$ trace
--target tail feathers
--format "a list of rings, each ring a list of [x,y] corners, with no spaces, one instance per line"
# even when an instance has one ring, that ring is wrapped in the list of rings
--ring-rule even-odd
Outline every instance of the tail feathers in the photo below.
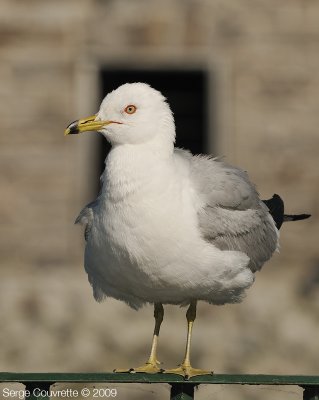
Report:
[[[263,200],[263,201],[268,208],[271,215],[275,222],[277,229],[281,229],[280,228],[283,222],[302,220],[309,218],[312,215],[308,214],[302,214],[292,215],[284,214],[284,203],[280,196],[278,194],[274,194],[272,198],[267,200]]]
[[[312,214],[304,214],[290,215],[286,215],[286,213],[283,217],[283,221],[286,222],[290,221],[294,221],[307,219],[312,216],[310,215]]]

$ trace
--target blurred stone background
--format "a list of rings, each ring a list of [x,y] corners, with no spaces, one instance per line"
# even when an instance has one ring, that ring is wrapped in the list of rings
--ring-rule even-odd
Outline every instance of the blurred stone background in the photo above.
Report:
[[[64,138],[63,130],[70,121],[94,113],[100,101],[99,70],[106,65],[125,65],[129,68],[201,68],[214,78],[214,112],[210,122],[215,128],[215,137],[208,150],[247,170],[264,199],[277,192],[285,199],[288,212],[311,212],[312,218],[308,221],[285,225],[281,232],[281,249],[257,276],[256,282],[241,305],[215,307],[200,303],[194,331],[193,350],[193,365],[226,373],[319,374],[319,273],[318,226],[319,168],[318,161],[319,139],[319,2],[315,0],[264,1],[260,0],[161,0],[46,0],[2,0],[0,4],[0,164],[1,168],[0,229],[1,278],[0,283],[0,371],[109,371],[116,367],[132,367],[144,362],[148,354],[153,326],[152,307],[146,307],[137,313],[121,303],[111,300],[99,305],[95,303],[82,265],[83,249],[82,230],[72,224],[80,209],[94,197],[99,142],[95,133]],[[182,360],[185,337],[185,309],[168,306],[160,340],[159,355],[164,367],[172,367]],[[121,398],[158,399],[161,388],[151,386],[123,391]],[[245,391],[237,388],[236,398],[265,399],[274,394],[266,390]],[[213,390],[215,399],[234,398],[234,392],[212,389],[197,392],[197,399],[208,399]],[[277,392],[278,398],[301,398],[297,391]]]

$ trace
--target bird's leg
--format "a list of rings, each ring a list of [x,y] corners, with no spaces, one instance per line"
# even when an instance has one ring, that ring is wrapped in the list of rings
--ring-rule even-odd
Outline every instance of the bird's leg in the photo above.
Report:
[[[139,367],[127,369],[115,369],[114,372],[129,372],[134,373],[138,372],[151,373],[157,373],[163,371],[159,367],[160,362],[157,359],[157,346],[161,323],[162,323],[164,314],[164,309],[162,303],[154,303],[154,311],[155,325],[154,330],[151,350],[149,358],[147,362],[143,365]]]
[[[164,313],[164,309],[162,304],[160,303],[155,303],[154,306],[154,312],[155,324],[152,343],[151,351],[149,359],[147,363],[148,364],[155,365],[155,366],[160,364],[160,363],[157,359],[157,350],[158,340],[161,324],[163,320]]]
[[[178,368],[166,370],[165,369],[164,373],[168,373],[181,375],[188,379],[193,376],[199,375],[203,375],[212,374],[212,371],[207,371],[199,369],[196,369],[191,366],[190,359],[190,355],[191,341],[193,325],[196,317],[196,313],[197,301],[191,301],[190,305],[187,311],[186,315],[188,327],[186,346],[184,359]]]

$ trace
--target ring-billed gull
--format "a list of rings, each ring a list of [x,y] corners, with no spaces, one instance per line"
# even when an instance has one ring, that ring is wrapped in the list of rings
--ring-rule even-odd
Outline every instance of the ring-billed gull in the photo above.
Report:
[[[162,371],[157,360],[157,342],[164,313],[163,304],[189,305],[187,316],[188,330],[184,361],[178,368],[163,372],[177,373],[187,377],[211,372],[192,368],[190,361],[190,348],[192,329],[196,314],[196,301],[201,300],[214,304],[220,304],[240,302],[246,289],[254,282],[254,275],[278,248],[279,229],[283,221],[307,218],[307,214],[288,216],[284,214],[283,203],[278,195],[267,201],[260,200],[258,193],[245,172],[218,159],[202,155],[193,156],[189,151],[174,148],[175,130],[173,115],[166,100],[160,92],[143,83],[124,84],[105,97],[97,114],[71,123],[65,131],[66,135],[89,131],[97,131],[103,134],[113,147],[105,160],[105,170],[101,178],[102,188],[98,198],[83,209],[75,222],[85,225],[85,267],[96,300],[100,301],[107,296],[123,301],[136,310],[146,303],[154,303],[155,328],[149,360],[141,367],[118,371],[147,372],[154,373]]]

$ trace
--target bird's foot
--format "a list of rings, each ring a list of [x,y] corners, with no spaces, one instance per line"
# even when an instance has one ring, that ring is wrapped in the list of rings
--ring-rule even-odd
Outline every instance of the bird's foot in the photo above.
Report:
[[[160,362],[156,360],[151,362],[149,361],[139,367],[126,369],[114,369],[114,372],[119,373],[148,373],[153,374],[158,373],[164,371],[158,366],[160,363]]]
[[[173,369],[163,370],[162,372],[166,374],[175,374],[183,376],[186,380],[194,376],[203,375],[212,375],[214,371],[208,371],[191,367],[191,365],[186,364],[182,363],[179,367]]]

